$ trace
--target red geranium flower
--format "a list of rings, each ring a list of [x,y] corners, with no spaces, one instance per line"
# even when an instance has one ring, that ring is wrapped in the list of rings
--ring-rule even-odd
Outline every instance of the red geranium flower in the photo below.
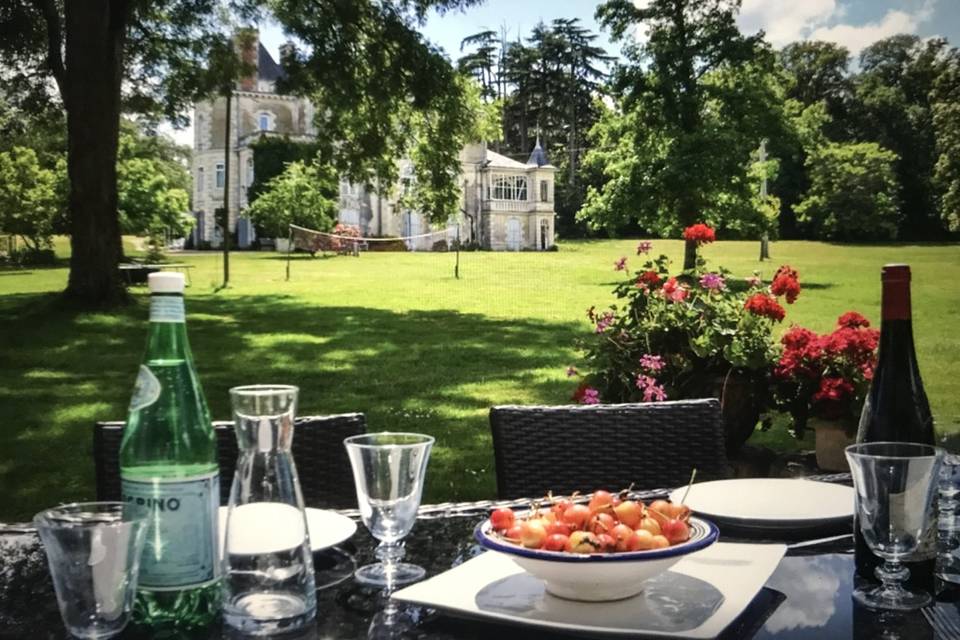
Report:
[[[789,350],[799,350],[804,348],[817,339],[817,334],[808,329],[798,326],[793,326],[785,333],[781,339],[781,343]]]
[[[745,308],[756,315],[769,318],[775,321],[782,321],[785,316],[785,311],[775,298],[765,293],[757,293],[748,298],[745,304]]]
[[[814,403],[826,401],[838,402],[843,400],[854,393],[854,386],[842,378],[834,377],[824,377],[821,381],[818,391],[814,394],[812,399]]]
[[[697,223],[686,228],[683,233],[684,240],[693,241],[700,245],[714,242],[716,239],[714,229],[703,223]]]
[[[652,270],[648,270],[642,273],[641,273],[637,280],[636,285],[638,288],[644,285],[651,286],[655,286],[661,282],[661,278],[657,272]]]
[[[864,316],[854,311],[848,311],[840,316],[838,319],[838,326],[850,328],[865,327],[870,327],[870,322]]]
[[[801,289],[797,271],[787,265],[783,265],[778,270],[775,275],[771,285],[771,293],[777,296],[785,296],[787,303],[790,304],[794,303],[799,294]]]

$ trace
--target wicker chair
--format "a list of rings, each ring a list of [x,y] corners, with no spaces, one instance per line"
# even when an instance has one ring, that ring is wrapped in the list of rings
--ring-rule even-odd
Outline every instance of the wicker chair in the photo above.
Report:
[[[352,472],[343,443],[344,438],[366,432],[365,414],[354,413],[319,417],[305,417],[297,419],[292,449],[305,504],[312,507],[347,508],[356,507],[356,495]],[[97,500],[118,500],[120,496],[119,455],[124,422],[97,422],[94,426],[93,438],[96,480]],[[227,504],[238,457],[238,449],[232,422],[218,421],[213,424],[217,442],[220,479],[221,504]]]
[[[489,411],[494,448],[499,499],[540,496],[551,490],[555,493],[587,492],[602,488],[614,491],[634,485],[638,489],[667,488],[687,484],[693,467],[697,469],[697,480],[728,478],[730,471],[725,451],[720,405],[716,399],[638,404],[551,406],[496,406]]]

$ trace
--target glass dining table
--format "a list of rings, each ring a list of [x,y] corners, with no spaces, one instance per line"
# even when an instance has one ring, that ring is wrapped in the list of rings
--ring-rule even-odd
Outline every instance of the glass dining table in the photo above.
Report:
[[[835,531],[823,541],[768,539],[762,541],[788,543],[788,552],[751,604],[719,637],[735,639],[877,639],[932,640],[949,637],[935,632],[921,612],[902,614],[872,612],[854,605],[851,596],[854,578],[852,536],[837,536]],[[375,541],[360,524],[354,537],[337,547],[314,553],[319,610],[316,625],[293,637],[307,639],[402,638],[430,640],[472,640],[519,637],[530,640],[558,637],[554,631],[459,618],[436,610],[410,605],[392,605],[383,592],[359,585],[351,578],[354,568],[374,561]],[[36,534],[26,526],[0,525],[0,640],[61,639],[68,637],[61,622],[44,554]],[[412,533],[406,538],[407,558],[425,568],[429,578],[484,552],[473,538],[474,527],[489,514],[491,502],[423,505]],[[232,638],[218,627],[200,632],[160,636],[131,625],[119,638]],[[948,617],[957,618],[957,590],[943,589],[935,606]],[[721,528],[721,542],[759,542],[738,531]],[[657,490],[639,495],[646,500],[661,494]],[[346,515],[357,518],[356,512],[345,511]],[[601,637],[591,633],[582,637]]]

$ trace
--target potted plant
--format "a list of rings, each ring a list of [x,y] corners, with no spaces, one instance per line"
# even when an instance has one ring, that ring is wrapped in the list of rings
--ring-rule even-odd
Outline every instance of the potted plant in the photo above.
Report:
[[[792,304],[801,290],[796,272],[788,267],[781,268],[769,286],[756,277],[735,280],[726,269],[710,270],[699,255],[694,268],[671,276],[669,259],[662,255],[630,273],[625,256],[616,261],[614,269],[630,275],[613,290],[619,302],[600,312],[593,306],[586,312],[593,326],[591,337],[580,341],[587,365],[573,398],[576,402],[645,402],[668,399],[720,397],[723,407],[723,420],[728,451],[734,454],[753,432],[762,411],[770,404],[768,378],[779,351],[771,332],[786,314],[780,299]],[[701,244],[713,241],[713,230],[705,225],[693,225],[684,234]],[[637,255],[649,253],[653,244],[645,241],[638,246]],[[567,375],[581,376],[575,368],[570,368]]]
[[[849,469],[842,449],[854,441],[858,420],[876,363],[879,332],[870,328],[869,320],[857,312],[849,311],[838,318],[837,327],[830,333],[819,335],[803,327],[795,326],[786,332],[781,340],[783,351],[773,372],[776,403],[792,416],[794,434],[801,438],[807,427],[815,428],[817,465],[823,470],[840,471]]]

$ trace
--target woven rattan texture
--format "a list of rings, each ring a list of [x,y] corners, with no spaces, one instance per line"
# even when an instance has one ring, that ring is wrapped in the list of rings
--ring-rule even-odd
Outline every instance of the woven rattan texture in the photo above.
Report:
[[[347,508],[356,507],[356,495],[352,472],[343,443],[344,438],[366,432],[365,416],[358,413],[319,417],[306,417],[297,419],[292,451],[306,507]],[[97,500],[120,500],[119,452],[124,422],[97,422],[94,427],[94,453],[96,477]],[[238,449],[232,422],[217,422],[213,423],[217,441],[220,476],[221,504],[227,505],[238,456]]]
[[[633,485],[638,488],[679,486],[688,483],[692,468],[697,468],[697,481],[730,477],[730,469],[725,453],[720,404],[716,399],[638,404],[554,406],[499,406],[491,408],[490,419],[495,455],[498,496],[502,499],[541,495],[549,490],[556,494],[567,494],[575,491],[588,492],[596,489],[619,490]]]

